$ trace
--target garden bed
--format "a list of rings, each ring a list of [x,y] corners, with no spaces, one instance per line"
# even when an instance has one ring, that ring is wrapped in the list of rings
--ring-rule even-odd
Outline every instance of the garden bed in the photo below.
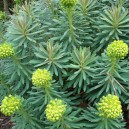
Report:
[[[10,121],[10,117],[7,117],[0,113],[0,129],[11,129],[12,125],[12,123]]]

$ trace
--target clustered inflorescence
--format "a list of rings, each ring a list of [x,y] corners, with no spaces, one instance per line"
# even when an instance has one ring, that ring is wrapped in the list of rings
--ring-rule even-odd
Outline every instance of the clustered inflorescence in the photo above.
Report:
[[[49,104],[47,105],[46,110],[46,116],[49,121],[54,122],[55,122],[62,118],[62,117],[66,110],[66,104],[64,104],[64,102],[62,100],[58,99],[53,99],[55,100],[51,100]]]
[[[1,44],[0,47],[0,59],[2,59],[10,57],[14,54],[14,52],[13,48],[10,44],[4,43],[5,44]]]
[[[119,100],[118,96],[113,95],[109,94],[105,97],[105,96],[102,97],[100,101],[97,105],[98,106],[99,116],[101,116],[107,118],[115,119],[119,117],[122,113],[122,109],[121,102]]]
[[[14,114],[19,108],[21,104],[21,99],[15,96],[9,95],[10,96],[6,96],[2,101],[2,103],[0,107],[0,111],[6,116],[10,116]]]
[[[115,41],[108,45],[107,50],[107,55],[111,58],[117,58],[124,59],[125,57],[128,53],[128,45],[121,40],[117,40],[117,42],[115,39]]]
[[[62,6],[67,7],[72,7],[76,5],[78,1],[79,0],[61,0],[61,2]]]
[[[32,81],[33,85],[36,85],[34,86],[40,87],[44,86],[45,87],[49,87],[51,84],[52,79],[51,75],[49,71],[45,69],[38,69],[33,73],[32,77]]]

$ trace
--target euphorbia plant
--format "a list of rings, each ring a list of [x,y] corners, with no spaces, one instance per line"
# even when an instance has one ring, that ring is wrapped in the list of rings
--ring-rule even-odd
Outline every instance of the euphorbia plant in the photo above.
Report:
[[[122,112],[122,108],[121,103],[118,96],[109,94],[107,96],[103,96],[100,100],[101,101],[97,103],[97,109],[96,109],[92,107],[88,107],[88,108],[84,113],[83,115],[86,120],[86,129],[90,129],[94,128],[99,129],[116,129],[120,128],[125,129],[124,126],[125,128],[125,122],[123,120]]]
[[[38,119],[33,112],[33,108],[32,110],[31,105],[28,105],[26,101],[22,98],[18,96],[14,95],[9,95],[7,96],[3,99],[0,107],[0,111],[6,116],[10,116],[12,117],[11,120],[13,122],[15,122],[15,124],[12,129],[22,129],[26,128],[31,129],[42,129],[43,125]]]
[[[127,77],[126,73],[128,73],[129,68],[127,64],[126,65],[126,60],[120,60],[123,59],[127,56],[128,52],[128,45],[122,41],[121,40],[117,40],[108,45],[107,50],[108,51],[104,51],[106,52],[102,54],[101,59],[99,59],[97,63],[98,65],[96,68],[96,75],[93,80],[93,86],[89,88],[88,92],[86,93],[90,94],[88,96],[90,101],[96,100],[97,101],[104,95],[106,95],[110,93],[116,95],[118,95],[122,100],[126,94],[127,96],[128,90],[128,86],[127,82],[129,82],[129,80]]]
[[[81,111],[82,110],[78,109],[75,110],[68,106],[66,103],[59,99],[53,99],[55,100],[51,100],[49,104],[47,106],[45,111],[46,113],[46,117],[48,121],[46,122],[47,126],[46,128],[49,129],[54,129],[52,128],[57,129],[55,128],[62,129],[70,129],[74,128],[77,129],[81,128],[85,128],[84,125],[85,125],[83,119],[83,117],[81,115]]]

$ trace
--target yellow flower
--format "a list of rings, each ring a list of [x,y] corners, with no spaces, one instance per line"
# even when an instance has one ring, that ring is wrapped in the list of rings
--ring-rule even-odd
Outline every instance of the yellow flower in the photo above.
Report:
[[[100,102],[96,105],[98,106],[99,116],[105,117],[108,118],[117,119],[122,113],[122,109],[121,102],[119,100],[118,96],[113,95],[109,94],[105,97],[104,95],[100,100]]]
[[[108,45],[107,50],[107,55],[112,58],[117,58],[124,59],[127,54],[128,54],[128,45],[121,40],[117,40],[117,42],[115,39],[115,41]]]
[[[79,0],[61,0],[61,2],[62,6],[67,7],[72,7],[76,5],[78,1]]]
[[[19,108],[21,104],[21,99],[18,98],[14,96],[10,95],[8,96],[6,96],[2,101],[2,103],[0,107],[0,111],[6,116],[10,116],[14,114]]]
[[[64,104],[64,102],[62,100],[58,99],[53,99],[55,100],[51,100],[49,104],[47,105],[46,110],[45,109],[47,119],[52,122],[55,122],[62,118],[62,117],[66,110],[66,104]]]
[[[9,44],[7,43],[3,43],[5,44],[1,44],[0,47],[0,59],[11,57],[14,53],[13,47]]]
[[[37,86],[38,87],[46,86],[47,87],[51,85],[52,78],[50,72],[48,70],[44,69],[38,69],[33,73],[32,77],[32,81],[33,85]]]

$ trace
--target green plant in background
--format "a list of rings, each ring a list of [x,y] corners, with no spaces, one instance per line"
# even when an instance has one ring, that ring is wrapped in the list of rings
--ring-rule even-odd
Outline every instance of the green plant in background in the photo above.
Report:
[[[10,90],[10,86],[8,85],[6,81],[7,81],[6,78],[7,77],[3,74],[1,73],[3,73],[3,69],[2,69],[4,65],[3,62],[0,66],[1,70],[0,79],[0,94],[1,96],[0,101],[2,101],[5,96],[9,94],[11,94],[12,91]]]
[[[12,25],[8,27],[8,32],[10,33],[7,33],[8,40],[12,41],[17,47],[17,44],[20,48],[20,46],[24,46],[25,49],[28,46],[29,42],[32,47],[34,43],[35,45],[36,41],[35,36],[37,35],[38,37],[38,33],[41,33],[42,29],[41,31],[39,27],[40,25],[38,23],[34,24],[36,25],[32,27],[32,25],[33,23],[34,25],[33,20],[29,15],[29,17],[25,15],[21,16],[18,16],[11,20],[13,21],[11,23]]]
[[[44,68],[50,71],[52,75],[53,75],[55,80],[58,79],[61,85],[63,85],[63,76],[61,75],[66,74],[67,74],[66,70],[68,61],[69,61],[69,56],[68,58],[69,53],[66,53],[66,48],[62,48],[64,47],[60,44],[56,43],[56,44],[49,42],[48,41],[44,47],[44,45],[40,45],[40,46],[35,48],[35,59],[31,60],[30,63],[34,65],[35,68]],[[59,78],[59,79],[57,78],[58,76]]]
[[[6,42],[1,45],[1,58],[3,59],[0,61],[4,63],[4,68],[3,75],[7,78],[8,78],[6,82],[7,85],[10,85],[10,90],[15,91],[16,91],[20,94],[24,94],[29,88],[31,77],[32,69],[33,68],[29,69],[28,70],[28,66],[30,66],[29,68],[32,66],[27,64],[29,63],[27,63],[25,62],[29,59],[27,58],[29,57],[25,56],[20,57],[19,55],[21,54],[21,49],[19,52],[14,46],[13,48],[12,44]],[[22,89],[22,93],[21,91]],[[9,57],[11,58],[8,58]]]
[[[0,41],[0,105],[0,109],[2,113],[8,116],[11,116],[11,120],[14,124],[12,129],[82,129],[124,129],[128,123],[124,122],[127,119],[123,110],[127,108],[126,113],[129,109],[129,76],[128,78],[129,71],[128,48],[129,41],[128,34],[129,22],[128,1],[122,0],[117,1],[113,0],[40,0],[36,1],[26,2],[21,6],[20,1],[16,1],[17,4],[13,10],[13,14],[6,19],[6,16],[3,20],[3,15],[1,11],[0,16],[1,30]]]
[[[7,25],[4,24],[6,20],[6,16],[4,12],[2,11],[0,11],[0,42],[5,42],[4,34],[5,32],[5,26]]]
[[[4,67],[5,65],[3,61],[1,60],[5,60],[4,59],[12,57],[14,54],[13,46],[9,43],[2,43],[4,44],[0,44],[0,72],[1,70],[0,77],[0,92],[1,98],[0,99],[1,101],[4,97],[5,96],[13,91],[10,90],[10,87],[8,83],[7,85],[7,77],[4,73]]]
[[[98,20],[99,31],[95,40],[98,40],[96,41],[100,42],[100,46],[99,47],[101,48],[108,45],[108,43],[114,40],[118,40],[121,39],[126,41],[127,39],[128,41],[128,31],[126,31],[129,26],[128,22],[129,18],[128,11],[127,9],[123,9],[121,5],[122,4],[118,4],[118,6],[112,6],[112,8],[110,9],[105,9],[103,13],[100,16]]]
[[[74,44],[76,41],[76,37],[75,39],[76,35],[74,34],[75,32],[74,33],[73,19],[73,10],[75,5],[77,4],[78,0],[67,0],[69,1],[65,0],[61,0],[61,5],[65,8],[67,12],[68,21],[69,31],[68,29],[69,35],[69,39],[70,43],[72,41]]]
[[[84,93],[87,89],[88,85],[90,85],[91,81],[95,74],[95,64],[94,64],[96,59],[97,59],[94,52],[93,55],[90,50],[90,48],[80,47],[79,49],[75,48],[71,54],[70,65],[68,66],[70,69],[68,73],[68,80],[69,80],[67,84],[65,85],[68,87],[74,86],[73,87],[76,89],[73,91],[77,91],[79,93],[82,91],[84,91]]]

